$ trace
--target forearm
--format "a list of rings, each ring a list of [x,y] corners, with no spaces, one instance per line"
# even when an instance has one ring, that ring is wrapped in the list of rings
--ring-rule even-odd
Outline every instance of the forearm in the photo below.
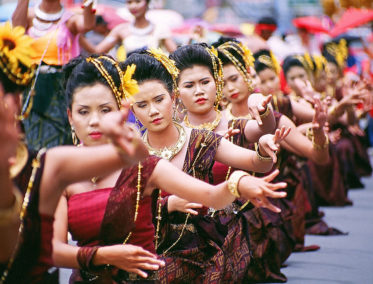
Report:
[[[249,120],[246,125],[244,130],[244,134],[247,141],[251,143],[257,142],[261,136],[265,135],[266,134],[273,133],[276,127],[276,122],[274,116],[273,110],[269,105],[268,107],[267,114],[266,112],[260,116],[263,124],[259,125],[256,120]]]
[[[53,241],[53,257],[54,265],[58,267],[60,267],[78,269],[80,268],[79,265],[77,258],[79,248],[80,247],[67,244],[60,241]]]
[[[23,26],[26,30],[28,26],[28,12],[29,0],[18,0],[16,8],[12,16],[12,25],[15,26]]]

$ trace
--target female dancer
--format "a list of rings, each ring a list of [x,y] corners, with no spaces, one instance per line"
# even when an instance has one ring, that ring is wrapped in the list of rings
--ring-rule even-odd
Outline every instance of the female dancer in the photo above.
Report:
[[[110,144],[88,149],[78,149],[74,147],[58,147],[47,151],[41,150],[38,154],[28,150],[16,126],[15,116],[19,114],[20,106],[20,94],[27,85],[32,81],[35,69],[31,65],[29,54],[31,49],[30,44],[31,39],[23,35],[24,31],[22,27],[13,28],[7,24],[1,27],[3,35],[7,35],[7,41],[1,41],[0,52],[0,125],[2,130],[0,136],[1,151],[0,184],[0,225],[1,229],[0,240],[0,283],[45,283],[48,278],[48,269],[52,266],[51,255],[51,246],[53,215],[63,188],[69,184],[84,180],[101,172],[107,174],[120,168],[132,165],[148,155],[147,151],[139,140],[131,134],[130,130],[123,122],[126,114],[120,114],[118,121],[108,121],[105,128],[105,132],[118,147],[122,147],[120,156],[115,146]],[[12,41],[12,36],[18,36],[17,40]]]
[[[160,207],[156,206],[157,196],[155,188],[160,188],[193,202],[200,202],[208,206],[219,208],[231,203],[235,198],[228,191],[227,183],[215,186],[199,181],[185,174],[169,163],[153,156],[141,162],[138,166],[108,175],[98,175],[88,181],[72,185],[67,188],[57,210],[55,226],[54,257],[56,265],[76,268],[70,282],[78,281],[103,283],[109,279],[120,283],[125,280],[137,279],[135,275],[122,271],[133,272],[143,277],[164,282],[179,278],[186,266],[179,258],[166,258],[164,268],[161,261],[151,263],[148,257],[153,257],[158,240],[160,216]],[[88,146],[107,143],[107,139],[95,130],[104,118],[110,119],[108,112],[112,112],[120,107],[120,101],[116,100],[116,91],[118,87],[115,79],[121,71],[117,69],[116,63],[107,56],[73,60],[67,68],[72,70],[67,83],[67,95],[71,103],[69,113],[70,121],[83,145]],[[246,176],[235,182],[232,177],[228,187],[232,189],[237,185],[242,196],[249,197],[255,204],[277,210],[267,200],[266,195],[284,197],[284,193],[276,193],[269,188],[282,188],[285,184],[269,185],[272,176],[262,179]],[[139,257],[133,247],[126,244],[138,245],[152,253]],[[67,231],[69,227],[72,237],[78,241],[78,246],[67,245]],[[94,92],[104,81],[110,81],[110,87]],[[101,265],[106,265],[103,274],[95,276],[95,272]],[[152,205],[156,213],[156,225],[152,225]],[[148,274],[143,270],[159,270],[157,273]],[[92,207],[97,211],[92,219]],[[134,68],[128,65],[127,70]],[[259,196],[257,190],[263,193]],[[239,178],[236,173],[233,177]],[[158,125],[159,121],[153,123]],[[260,190],[264,186],[264,191]]]
[[[261,269],[255,268],[263,274],[257,273],[257,281],[272,280],[282,281],[286,279],[280,272],[281,263],[290,255],[293,240],[289,236],[302,236],[300,242],[304,237],[304,229],[299,223],[305,216],[293,213],[285,202],[280,202],[283,209],[281,216],[275,216],[262,209],[250,210],[244,213],[249,222],[250,232],[253,236],[261,234],[262,238],[251,238],[254,259],[261,264]],[[222,38],[213,45],[217,48],[219,57],[223,64],[225,82],[224,93],[231,101],[230,116],[235,122],[236,127],[242,128],[244,124],[242,117],[248,114],[242,107],[244,101],[250,94],[247,90],[250,75],[247,71],[252,61],[250,51],[236,40],[227,38]],[[289,151],[302,154],[315,160],[319,163],[325,163],[328,158],[328,151],[324,148],[319,149],[299,132],[292,121],[286,116],[276,112],[276,119],[277,127],[285,125],[292,129],[290,133],[280,144],[282,148],[279,154],[279,161],[277,165],[280,169],[281,178],[290,181],[287,190],[290,199],[294,198],[295,191],[299,192],[304,180],[299,170],[291,167],[294,163],[289,156]],[[272,91],[272,106],[277,111],[281,111],[292,117],[290,102],[278,93]],[[318,107],[321,111],[314,117],[315,132],[323,146],[325,142],[325,132],[318,127],[325,123],[325,110],[318,101]],[[269,53],[264,60],[271,68],[271,73],[279,67]],[[263,224],[269,224],[268,228],[262,230],[255,220],[259,218],[264,219]],[[294,231],[289,230],[289,220],[292,220]],[[240,137],[234,137],[235,143],[242,143]],[[258,70],[259,77],[262,70]],[[259,65],[257,60],[255,66]]]
[[[14,26],[22,26],[26,29],[28,34],[35,39],[32,45],[35,52],[31,55],[33,62],[39,65],[38,75],[35,82],[26,92],[25,102],[27,103],[34,98],[34,102],[29,117],[25,116],[24,123],[27,141],[30,148],[38,150],[44,147],[51,147],[64,144],[71,144],[70,128],[68,124],[62,86],[63,75],[61,71],[63,65],[67,63],[70,59],[79,55],[79,46],[78,39],[80,33],[84,33],[92,29],[95,23],[95,16],[92,9],[92,1],[85,1],[83,4],[84,9],[82,14],[74,14],[66,10],[61,4],[61,0],[42,0],[31,9],[28,8],[29,4],[29,0],[26,1],[20,0],[12,17],[12,22]]]
[[[135,18],[134,22],[130,24],[124,23],[125,24],[120,24],[113,29],[103,41],[96,46],[89,45],[88,51],[92,53],[106,53],[117,44],[122,44],[127,54],[141,47],[153,48],[164,47],[168,52],[172,52],[176,49],[176,45],[172,39],[171,34],[168,28],[160,24],[150,22],[146,17],[146,13],[149,8],[149,4],[150,0],[129,0],[125,2],[130,12]]]

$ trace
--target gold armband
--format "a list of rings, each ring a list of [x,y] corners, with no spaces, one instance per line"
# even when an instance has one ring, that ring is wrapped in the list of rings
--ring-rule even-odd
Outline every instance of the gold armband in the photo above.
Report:
[[[244,176],[248,176],[249,174],[243,171],[237,170],[239,171],[234,171],[229,178],[227,182],[230,193],[234,196],[238,198],[240,197],[240,195],[238,191],[238,186],[240,179]]]
[[[14,190],[13,192],[15,199],[15,200],[12,206],[6,209],[0,209],[0,226],[4,226],[9,225],[16,220],[19,216],[22,206],[23,200],[23,196],[18,190]]]
[[[325,135],[325,143],[323,145],[319,145],[315,143],[314,138],[313,136],[312,142],[313,148],[316,150],[322,150],[327,148],[329,144],[329,139],[327,135]]]
[[[271,109],[267,104],[265,111],[261,114],[260,113],[260,118],[263,119],[267,117],[268,117],[269,113],[270,115]]]
[[[255,149],[257,156],[260,161],[271,161],[271,162],[273,161],[271,157],[269,156],[262,156],[260,153],[259,148],[259,144],[257,143],[255,143]]]

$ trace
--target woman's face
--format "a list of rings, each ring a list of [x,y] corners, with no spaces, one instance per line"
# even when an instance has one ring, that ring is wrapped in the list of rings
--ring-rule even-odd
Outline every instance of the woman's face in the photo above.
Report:
[[[321,70],[317,76],[314,81],[314,89],[318,92],[325,92],[327,87],[327,73],[323,70]]]
[[[224,79],[224,84],[223,93],[226,98],[233,103],[238,103],[248,99],[249,94],[249,90],[248,86],[244,80],[243,76],[241,74],[233,64],[227,64],[229,65],[224,65],[223,69]]]
[[[126,3],[126,5],[131,14],[136,18],[137,18],[144,15],[146,12],[148,8],[148,4],[146,0],[127,0]]]
[[[164,84],[157,80],[150,80],[139,84],[139,91],[134,97],[134,101],[132,109],[134,113],[141,123],[150,131],[156,132],[164,130],[167,127],[172,123],[172,109],[173,103],[170,92],[166,88]]]
[[[86,146],[100,145],[108,142],[99,129],[101,119],[107,114],[113,111],[117,111],[118,107],[114,96],[110,88],[100,83],[95,83],[97,84],[76,89],[73,95],[71,110],[68,110],[68,116],[70,124],[74,128],[79,140]]]
[[[250,67],[250,74],[252,82],[252,86],[253,90],[259,89],[260,85],[260,79],[256,72],[256,70],[252,67]]]
[[[259,72],[260,84],[260,91],[265,95],[276,94],[280,89],[280,81],[278,76],[275,71],[269,68],[267,68]]]
[[[188,111],[194,113],[203,114],[208,112],[214,107],[214,103],[216,99],[216,85],[213,77],[208,67],[200,65],[194,65],[193,67],[185,69],[180,73],[178,85],[180,94],[180,98],[182,102]]]
[[[327,62],[327,71],[328,69],[327,76],[327,81],[329,85],[335,86],[337,82],[340,78],[340,73],[338,68],[337,65],[331,62]]]
[[[296,79],[300,79],[303,81],[307,81],[308,79],[307,73],[306,73],[305,69],[299,66],[292,66],[288,71],[286,75],[286,79],[288,84],[291,89],[297,89],[297,88],[295,84]]]

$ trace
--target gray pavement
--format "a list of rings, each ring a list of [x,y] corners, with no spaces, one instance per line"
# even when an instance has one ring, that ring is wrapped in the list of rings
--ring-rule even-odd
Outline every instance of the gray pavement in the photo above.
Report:
[[[355,203],[350,207],[325,207],[321,208],[325,213],[325,220],[329,225],[348,233],[348,235],[340,236],[306,236],[306,245],[316,244],[322,247],[320,250],[313,252],[293,253],[286,262],[287,267],[281,270],[288,278],[288,284],[311,284],[315,283],[322,284],[373,284],[373,178],[367,178],[362,180],[365,185],[365,189],[349,190],[349,198]]]

